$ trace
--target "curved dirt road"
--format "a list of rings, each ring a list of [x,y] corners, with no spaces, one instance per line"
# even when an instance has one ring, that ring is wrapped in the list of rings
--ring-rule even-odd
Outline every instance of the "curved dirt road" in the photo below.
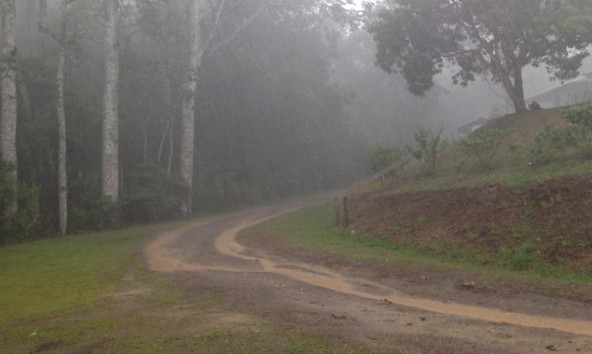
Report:
[[[490,353],[496,352],[513,353],[543,353],[547,351],[570,353],[592,353],[592,312],[588,305],[550,300],[537,305],[537,313],[519,314],[520,301],[511,298],[501,299],[495,309],[407,296],[394,289],[368,280],[347,278],[330,270],[307,264],[291,262],[244,247],[235,241],[236,233],[247,226],[296,208],[321,202],[322,197],[271,207],[261,208],[198,222],[181,230],[161,235],[148,245],[145,251],[150,268],[155,271],[184,273],[183,281],[191,281],[221,289],[236,302],[238,309],[256,316],[271,316],[292,322],[303,328],[316,330],[348,340],[357,341],[381,348],[396,348],[411,352]],[[563,317],[551,316],[547,313],[565,313]]]

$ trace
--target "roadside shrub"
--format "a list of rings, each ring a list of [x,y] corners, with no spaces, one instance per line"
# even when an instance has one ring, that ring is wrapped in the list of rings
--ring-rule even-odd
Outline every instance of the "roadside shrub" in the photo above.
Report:
[[[89,216],[89,224],[93,230],[101,230],[120,227],[121,225],[121,219],[120,215],[121,209],[121,204],[118,202],[113,202],[110,198],[104,197],[100,197],[93,205],[87,215]]]
[[[415,133],[416,147],[408,147],[409,153],[421,162],[428,174],[433,174],[436,172],[437,164],[436,164],[439,154],[445,150],[447,143],[447,141],[441,137],[443,129],[442,127],[437,134],[430,130],[420,129]]]
[[[562,111],[562,118],[571,123],[577,126],[577,128],[571,129],[574,131],[573,136],[575,142],[579,150],[584,156],[586,158],[592,158],[592,102],[573,106],[567,108]]]
[[[468,155],[479,170],[486,170],[492,168],[495,156],[498,152],[499,145],[504,138],[510,134],[511,130],[503,129],[492,129],[483,130],[472,136],[465,138],[459,142],[459,147],[464,154]]]
[[[3,214],[6,206],[9,200],[13,200],[14,196],[13,184],[14,180],[8,173],[11,169],[5,164],[0,161],[0,214]]]
[[[536,133],[530,147],[530,151],[532,159],[535,164],[547,164],[553,161],[558,153],[569,147],[574,147],[583,141],[584,136],[577,129],[571,128],[567,128],[560,130],[553,129],[551,126],[547,126]]]
[[[37,202],[38,196],[38,192],[37,188],[27,186],[20,183],[17,185],[18,203],[18,210],[14,214],[8,215],[4,215],[0,214],[0,244],[19,242],[27,240],[39,238],[44,235],[49,231],[42,232],[39,222],[39,207]],[[6,201],[5,197],[11,194],[4,194],[0,195],[0,210],[3,210]],[[5,178],[0,177],[0,189],[3,189],[1,185]]]
[[[142,166],[131,173],[128,189],[124,192],[121,204],[122,220],[125,224],[130,224],[145,223],[165,220],[174,218],[180,216],[180,209],[184,196],[188,190],[181,178],[175,175],[169,175],[165,170],[158,166]]]
[[[396,148],[384,147],[380,145],[377,145],[370,154],[366,157],[365,164],[366,169],[371,172],[374,173],[378,172],[390,166],[399,160],[403,157],[403,152]]]
[[[86,231],[89,223],[88,216],[85,210],[81,208],[74,206],[69,206],[68,215],[68,232],[73,233],[81,233]]]
[[[588,159],[592,158],[592,130],[582,130],[578,132],[578,138],[576,142],[578,150],[583,156],[583,157]]]
[[[78,233],[102,230],[108,228],[113,228],[120,225],[120,203],[114,203],[110,199],[101,197],[101,176],[97,173],[90,173],[82,175],[78,178],[72,178],[69,182],[68,187],[69,191],[68,212],[68,233]]]
[[[592,128],[592,102],[588,102],[588,103],[572,106],[561,111],[562,118],[571,123],[588,129]]]

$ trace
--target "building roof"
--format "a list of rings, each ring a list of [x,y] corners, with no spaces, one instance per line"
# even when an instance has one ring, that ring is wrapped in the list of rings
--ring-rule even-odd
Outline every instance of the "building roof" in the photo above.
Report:
[[[527,104],[535,101],[544,108],[549,108],[585,102],[586,101],[592,99],[592,73],[588,73],[566,82],[560,86],[547,90],[526,99]]]
[[[483,117],[481,117],[464,125],[458,128],[458,132],[465,134],[469,134],[479,127],[486,123],[489,120]]]

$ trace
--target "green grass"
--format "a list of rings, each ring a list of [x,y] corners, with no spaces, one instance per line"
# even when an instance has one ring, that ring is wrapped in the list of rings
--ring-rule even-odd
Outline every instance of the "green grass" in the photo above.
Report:
[[[102,294],[115,291],[119,286],[126,271],[137,259],[134,255],[138,247],[161,231],[173,225],[164,225],[148,226],[124,230],[85,235],[77,235],[9,246],[0,248],[0,306],[3,310],[3,315],[0,319],[0,324],[17,319],[48,316],[92,303]]]
[[[417,265],[428,265],[437,268],[442,272],[460,270],[515,276],[538,281],[546,281],[561,286],[565,284],[575,284],[592,285],[592,273],[575,273],[558,266],[543,264],[538,257],[531,241],[526,241],[518,248],[505,251],[501,258],[496,255],[486,254],[480,250],[461,249],[444,240],[436,240],[428,245],[409,242],[395,243],[388,238],[337,228],[334,223],[334,209],[329,206],[318,206],[294,212],[271,220],[265,223],[251,227],[242,233],[240,237],[253,238],[262,235],[274,235],[291,247],[300,248],[322,255],[330,255],[344,258],[371,261],[410,269]],[[522,237],[518,233],[515,237]]]
[[[413,161],[400,173],[403,181],[395,181],[392,193],[402,192],[470,187],[486,184],[500,183],[514,188],[526,188],[534,183],[544,181],[557,176],[572,174],[585,174],[592,173],[592,161],[580,149],[570,146],[550,147],[548,153],[548,163],[536,164],[535,157],[531,152],[536,135],[547,126],[553,126],[552,130],[557,133],[565,127],[565,122],[561,117],[561,109],[530,111],[522,114],[505,116],[491,121],[485,126],[473,134],[478,134],[488,128],[505,129],[510,129],[511,133],[497,148],[493,156],[493,162],[490,169],[484,169],[475,164],[472,157],[463,152],[456,144],[450,144],[448,149],[443,153],[439,155],[436,174],[427,177],[424,168],[417,161]],[[380,188],[380,183],[376,181],[360,187],[360,191],[376,190]]]
[[[491,168],[485,169],[472,161],[470,154],[465,153],[454,144],[439,157],[437,174],[426,175],[424,169],[416,162],[411,164],[402,174],[402,178],[394,182],[394,188],[387,190],[385,194],[390,195],[398,193],[469,188],[485,185],[501,184],[513,189],[527,190],[538,184],[560,176],[571,175],[587,175],[592,173],[592,161],[589,156],[585,155],[580,147],[572,145],[577,135],[572,135],[573,126],[567,126],[561,115],[562,109],[530,111],[523,114],[506,116],[493,120],[474,134],[486,133],[488,128],[510,129],[510,133],[496,150]],[[501,248],[499,254],[489,254],[464,247],[461,252],[457,246],[448,244],[443,239],[436,239],[428,244],[417,244],[412,242],[400,243],[396,248],[396,252],[413,253],[419,256],[427,256],[448,263],[457,263],[469,265],[487,265],[491,269],[518,272],[534,277],[553,279],[568,279],[572,281],[590,283],[592,276],[589,270],[578,272],[564,268],[559,259],[558,264],[549,264],[544,262],[538,253],[537,242],[518,242],[515,248]],[[536,162],[533,146],[545,145],[545,161]],[[360,192],[379,189],[381,184],[375,183],[364,185]],[[541,140],[534,139],[537,135],[545,138]],[[386,248],[393,246],[386,244]]]
[[[12,352],[30,351],[38,345],[49,345],[55,342],[72,342],[81,341],[82,333],[97,333],[113,331],[119,328],[121,320],[116,313],[110,313],[112,305],[103,295],[114,292],[121,288],[124,277],[131,271],[137,274],[141,263],[139,248],[160,232],[176,227],[180,227],[181,223],[168,223],[93,234],[74,235],[21,244],[0,247],[0,306],[3,310],[0,319],[0,352],[6,352],[9,347]]]
[[[377,351],[269,318],[262,319],[255,314],[243,314],[250,320],[245,323],[212,323],[211,317],[242,314],[233,301],[227,302],[222,292],[194,284],[186,284],[175,277],[149,271],[142,260],[141,247],[160,232],[180,227],[181,223],[140,227],[101,233],[63,237],[0,248],[0,353],[55,352],[132,353],[372,353]],[[108,294],[130,291],[141,290],[138,294],[113,297]]]
[[[556,161],[547,165],[537,166],[529,166],[526,161],[522,166],[504,167],[493,170],[478,173],[474,172],[461,172],[457,171],[451,167],[440,169],[436,175],[428,178],[421,177],[411,182],[400,185],[397,185],[395,189],[388,191],[392,193],[407,192],[425,190],[435,190],[472,187],[483,185],[500,183],[512,188],[526,188],[538,182],[542,182],[552,178],[564,175],[575,175],[592,173],[592,161],[586,160],[569,159],[564,161]],[[417,174],[417,171],[407,171],[412,174]],[[374,186],[375,190],[380,186]]]
[[[241,233],[240,237],[251,238],[261,234],[272,235],[279,238],[291,247],[302,248],[318,254],[327,254],[339,256],[349,259],[366,260],[377,260],[382,262],[395,263],[415,262],[440,263],[433,258],[423,255],[418,249],[407,244],[395,244],[386,238],[343,229],[335,227],[334,212],[333,208],[329,206],[316,206],[287,214],[247,229]]]

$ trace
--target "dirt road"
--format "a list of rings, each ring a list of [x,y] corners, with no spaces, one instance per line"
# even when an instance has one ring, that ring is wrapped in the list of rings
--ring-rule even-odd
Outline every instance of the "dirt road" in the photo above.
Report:
[[[262,208],[207,220],[189,226],[184,229],[161,235],[146,247],[145,251],[148,264],[153,271],[172,273],[181,281],[209,286],[221,290],[236,304],[237,310],[254,317],[271,317],[292,323],[300,327],[325,333],[348,341],[364,343],[377,348],[394,348],[407,352],[468,353],[541,353],[557,351],[563,353],[592,353],[592,310],[588,304],[539,296],[500,296],[485,294],[464,298],[461,291],[451,297],[449,292],[445,299],[412,297],[402,293],[395,287],[370,280],[350,278],[319,266],[291,261],[244,246],[235,241],[236,233],[243,228],[286,211],[323,201],[317,198],[273,207]]]

